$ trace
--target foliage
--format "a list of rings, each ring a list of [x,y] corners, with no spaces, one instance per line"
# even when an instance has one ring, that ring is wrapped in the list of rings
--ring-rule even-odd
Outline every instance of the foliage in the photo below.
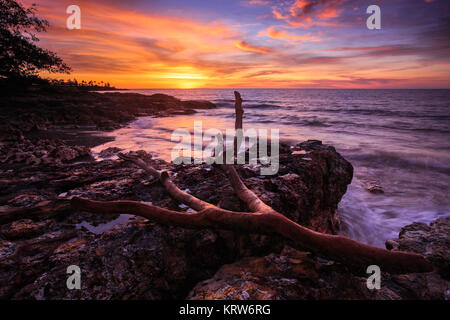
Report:
[[[39,71],[47,71],[53,73],[69,73],[70,67],[63,62],[54,52],[38,47],[35,43],[39,41],[36,35],[37,33],[46,31],[49,25],[48,21],[35,16],[36,9],[34,5],[30,8],[24,8],[23,5],[13,0],[0,0],[0,78],[12,80],[26,78],[35,80]]]

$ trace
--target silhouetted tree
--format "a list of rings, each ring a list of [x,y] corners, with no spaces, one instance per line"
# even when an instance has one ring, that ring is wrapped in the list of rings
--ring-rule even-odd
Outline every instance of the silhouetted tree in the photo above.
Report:
[[[0,0],[0,80],[10,81],[16,79],[27,79],[31,78],[40,79],[37,75],[39,71],[46,71],[54,73],[69,73],[70,67],[63,62],[56,54],[48,50],[39,47],[34,44],[39,41],[36,35],[39,32],[45,32],[49,24],[47,20],[36,17],[34,5],[30,8],[26,8],[21,4],[13,0]]]

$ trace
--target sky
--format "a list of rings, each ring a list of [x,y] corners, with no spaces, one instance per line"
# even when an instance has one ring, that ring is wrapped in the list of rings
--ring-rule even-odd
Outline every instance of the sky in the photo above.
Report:
[[[72,0],[68,1],[42,0],[24,0],[24,6],[36,3],[37,15],[50,21],[48,32],[39,34],[40,41],[38,45],[56,52],[73,70],[69,76],[41,74],[46,77],[104,81],[121,88],[378,88],[450,88],[450,0],[386,0],[382,1],[328,0],[229,0],[225,1],[205,0],[119,0]],[[81,8],[81,30],[68,30],[66,8],[74,3]],[[368,5],[378,5],[381,10],[381,30],[369,30],[366,25]]]

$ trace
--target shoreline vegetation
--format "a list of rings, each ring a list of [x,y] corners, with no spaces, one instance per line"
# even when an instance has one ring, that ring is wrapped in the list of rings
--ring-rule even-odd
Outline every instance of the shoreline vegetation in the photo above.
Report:
[[[147,96],[129,93],[99,93],[71,88],[55,87],[50,90],[42,89],[20,94],[2,97],[0,148],[0,248],[0,298],[79,299],[279,299],[448,299],[449,261],[448,255],[450,219],[439,219],[428,226],[422,223],[414,223],[402,229],[398,238],[386,241],[386,248],[422,254],[433,264],[433,271],[425,273],[391,274],[384,272],[382,290],[368,290],[365,282],[367,275],[362,271],[298,248],[278,236],[209,229],[197,230],[166,226],[138,217],[113,214],[97,215],[73,209],[69,200],[76,197],[102,201],[125,200],[140,201],[172,210],[189,212],[189,208],[170,196],[162,184],[128,161],[118,160],[93,161],[89,148],[103,142],[95,133],[119,128],[140,116],[164,117],[180,114],[194,114],[196,109],[213,109],[215,104],[205,101],[184,101],[162,94]],[[352,179],[353,168],[334,148],[313,139],[292,145],[280,144],[280,172],[273,177],[258,176],[259,168],[252,166],[235,166],[245,185],[270,206],[291,220],[318,232],[338,235],[340,221],[337,206]],[[248,210],[246,204],[238,199],[223,170],[206,165],[174,165],[152,157],[144,151],[128,152],[127,157],[138,157],[159,170],[170,171],[174,183],[181,189],[202,200],[228,210],[243,212]],[[65,287],[65,265],[78,264],[84,272],[83,290],[68,291]],[[93,233],[85,225],[93,225],[104,231]],[[121,149],[109,148],[104,154],[118,154]],[[126,222],[111,227],[107,223],[116,219]]]

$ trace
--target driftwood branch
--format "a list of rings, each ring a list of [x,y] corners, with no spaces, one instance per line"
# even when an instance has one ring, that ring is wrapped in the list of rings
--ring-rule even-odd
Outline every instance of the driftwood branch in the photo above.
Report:
[[[165,225],[176,226],[198,229],[209,228],[217,230],[229,230],[265,234],[277,234],[292,241],[296,248],[307,249],[320,255],[340,262],[348,266],[362,270],[373,264],[380,266],[381,270],[393,273],[406,273],[431,271],[431,265],[423,256],[413,253],[390,251],[360,243],[344,236],[323,234],[304,227],[275,212],[260,212],[250,213],[229,211],[215,207],[209,208],[193,213],[178,212],[133,201],[115,201],[103,202],[77,198],[72,198],[72,205],[78,209],[99,214],[120,213],[126,213],[141,216]]]
[[[236,156],[237,156],[240,149],[240,143],[238,146],[238,134],[237,130],[242,130],[243,128],[243,118],[244,110],[242,106],[242,101],[243,101],[239,92],[238,91],[234,91],[235,99],[235,126],[236,134],[234,138],[234,152]],[[241,144],[243,142],[245,146],[245,141],[241,140]]]
[[[137,157],[126,155],[122,153],[119,153],[119,157],[124,160],[130,161],[134,163],[138,166],[142,168],[146,172],[155,178],[159,179],[162,184],[165,188],[168,193],[175,199],[185,204],[191,208],[195,210],[202,210],[213,206],[213,205],[203,201],[183,191],[176,186],[169,177],[168,173],[164,171],[161,172],[157,170],[143,161],[143,160]]]
[[[384,271],[395,273],[425,272],[433,270],[430,262],[420,255],[412,253],[396,251],[390,251],[361,243],[340,235],[331,235],[317,232],[304,227],[282,215],[266,204],[252,191],[247,188],[232,165],[222,165],[221,167],[227,175],[231,185],[239,198],[247,204],[252,213],[228,211],[203,201],[179,189],[172,181],[166,171],[161,172],[146,163],[142,159],[120,155],[122,159],[131,161],[159,180],[172,197],[198,211],[193,213],[179,212],[134,201],[115,201],[105,202],[76,198],[71,199],[71,205],[78,209],[99,214],[118,213],[126,213],[141,216],[165,225],[178,226],[188,228],[200,228],[222,229],[260,234],[276,234],[290,240],[295,247],[312,251],[318,255],[338,261],[345,265],[360,270],[364,270],[370,265],[378,265]],[[239,93],[235,91],[236,103],[236,118],[235,129],[242,129],[242,100]]]

